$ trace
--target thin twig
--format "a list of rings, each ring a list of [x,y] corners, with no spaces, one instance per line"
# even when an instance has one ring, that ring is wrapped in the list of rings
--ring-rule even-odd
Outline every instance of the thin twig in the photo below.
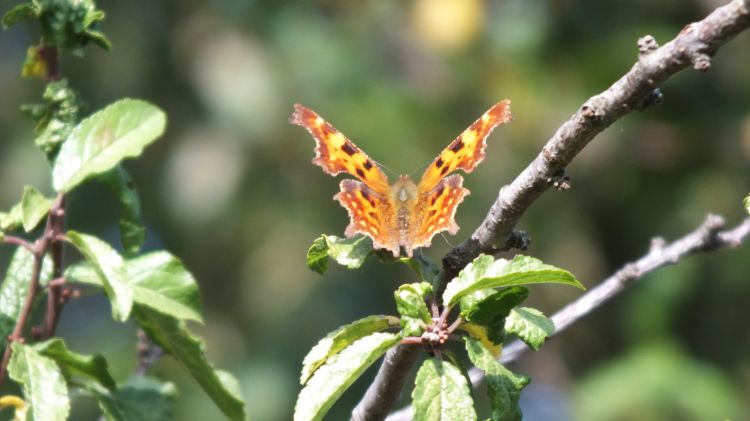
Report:
[[[668,78],[691,65],[697,70],[704,71],[710,69],[710,59],[722,45],[750,26],[750,0],[734,0],[715,10],[703,20],[686,26],[674,39],[660,48],[652,36],[645,36],[638,41],[639,59],[632,68],[605,91],[588,99],[570,119],[561,125],[536,158],[512,183],[502,188],[484,220],[469,238],[443,257],[443,284],[436,287],[437,292],[467,264],[481,253],[494,253],[514,247],[517,242],[516,224],[531,204],[550,187],[560,188],[561,175],[574,158],[594,137],[620,118],[635,110],[641,110],[661,101],[661,94],[657,87]],[[399,395],[403,382],[393,382],[390,377],[379,373],[356,408],[355,413],[383,414],[383,408],[391,408]],[[381,371],[393,372],[389,367],[395,365],[407,367],[391,360],[398,351],[392,350],[386,355],[389,368],[384,361]],[[359,420],[379,420],[377,414],[370,417],[355,417]],[[404,377],[404,373],[394,373],[395,376]]]
[[[724,219],[716,215],[708,215],[702,224],[692,232],[669,244],[665,244],[663,239],[653,239],[650,251],[639,259],[626,265],[585,294],[556,313],[551,318],[555,326],[555,336],[577,321],[586,316],[623,291],[635,281],[664,266],[676,264],[688,257],[697,253],[737,247],[750,236],[750,217],[731,230],[721,231],[724,226]],[[517,340],[503,347],[501,362],[505,364],[515,361],[530,348],[521,341]],[[404,421],[412,419],[414,409],[410,406],[393,413],[386,419],[390,421]],[[475,367],[469,370],[470,381],[475,386],[484,380],[484,373]]]
[[[54,213],[52,232],[51,254],[53,266],[53,278],[65,280],[63,277],[63,242],[59,237],[64,233],[65,221],[65,201],[64,196],[60,193],[57,206],[50,211]],[[47,299],[47,308],[42,328],[42,339],[48,339],[54,335],[63,305],[67,302],[70,295],[62,293],[64,286],[60,283],[50,284]]]
[[[16,245],[23,247],[32,253],[34,248],[33,243],[32,243],[25,239],[20,237],[7,235],[3,237],[2,242],[9,244]]]

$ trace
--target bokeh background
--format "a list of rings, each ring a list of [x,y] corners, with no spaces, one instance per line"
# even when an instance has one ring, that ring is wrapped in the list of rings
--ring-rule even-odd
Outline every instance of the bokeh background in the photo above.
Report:
[[[464,182],[472,193],[459,208],[456,221],[464,228],[454,237],[436,237],[426,254],[436,259],[467,237],[482,219],[501,186],[511,181],[556,130],[588,97],[605,89],[635,62],[637,37],[650,33],[663,43],[723,2],[712,0],[443,0],[311,1],[245,0],[189,1],[97,1],[108,16],[101,27],[115,45],[109,54],[92,47],[84,59],[64,58],[62,72],[94,110],[122,97],[142,97],[162,107],[169,116],[168,133],[139,159],[126,163],[140,191],[149,232],[148,249],[166,248],[181,257],[200,283],[207,322],[194,330],[206,339],[211,361],[238,376],[254,420],[289,420],[299,386],[297,380],[302,357],[319,338],[340,325],[369,314],[395,313],[391,291],[416,277],[404,267],[371,261],[355,272],[335,266],[323,277],[305,268],[305,251],[319,233],[342,234],[348,221],[345,210],[332,200],[339,182],[311,164],[314,142],[304,130],[286,123],[295,101],[311,106],[394,174],[415,174],[490,105],[510,97],[515,119],[490,137],[487,159]],[[534,239],[528,254],[572,271],[586,286],[594,286],[614,270],[645,253],[653,235],[673,239],[699,225],[708,211],[723,214],[732,225],[743,217],[741,200],[750,188],[750,34],[745,33],[720,51],[707,75],[686,70],[663,85],[664,104],[626,116],[596,138],[567,169],[574,187],[568,192],[550,191],[537,201],[519,223]],[[697,257],[655,273],[511,368],[534,378],[522,397],[528,420],[666,420],[746,419],[750,407],[750,246]],[[33,144],[33,124],[18,112],[19,104],[38,101],[43,85],[18,77],[26,48],[37,39],[36,27],[21,25],[0,33],[0,210],[15,204],[27,183],[51,193],[47,162]],[[107,355],[119,379],[128,378],[135,365],[135,327],[111,322],[105,299],[92,295],[69,303],[63,313],[59,332],[77,351]],[[117,204],[104,189],[92,185],[71,196],[69,226],[103,236],[117,245]],[[221,415],[184,371],[167,357],[155,365],[153,373],[178,384],[177,420],[220,419]],[[533,287],[530,302],[550,315],[582,292],[561,286]],[[329,413],[329,419],[345,419],[375,373],[371,368]],[[79,398],[73,419],[96,419],[95,402]],[[11,250],[0,250],[3,271]],[[0,9],[8,10],[16,1],[1,0]]]

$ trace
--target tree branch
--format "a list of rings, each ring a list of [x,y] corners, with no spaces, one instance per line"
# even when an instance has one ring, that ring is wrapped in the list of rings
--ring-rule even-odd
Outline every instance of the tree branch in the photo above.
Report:
[[[710,69],[710,59],[723,44],[750,26],[750,0],[734,0],[718,8],[701,21],[687,25],[674,39],[660,48],[652,36],[645,36],[638,41],[639,59],[629,71],[605,91],[588,99],[570,119],[564,123],[547,142],[540,153],[512,183],[502,188],[484,220],[469,238],[443,257],[443,286],[480,253],[496,253],[514,246],[514,229],[521,216],[536,199],[550,187],[562,188],[560,181],[565,168],[582,149],[597,135],[621,117],[635,110],[641,110],[661,101],[661,93],[656,87],[673,75],[691,65],[697,70],[704,71]],[[355,410],[358,414],[370,412],[380,414],[380,408],[391,408],[400,393],[403,382],[392,381],[391,375],[406,376],[402,373],[395,373],[384,363],[380,372]],[[386,362],[395,357],[397,352],[395,348],[386,355]],[[389,366],[403,366],[391,360]],[[356,420],[378,419],[374,416]]]
[[[676,264],[694,254],[728,248],[736,248],[750,236],[750,218],[746,218],[742,223],[730,230],[721,231],[725,224],[724,219],[717,215],[709,214],[701,225],[692,232],[669,244],[661,238],[653,239],[648,253],[639,259],[626,265],[585,294],[556,313],[551,318],[555,326],[556,335],[577,321],[586,316],[623,291],[635,281],[664,266]],[[514,361],[530,349],[519,339],[503,347],[501,362],[506,364]],[[410,420],[413,415],[412,407],[408,406],[390,415],[387,421],[401,421]],[[469,370],[470,381],[475,386],[484,380],[484,372],[474,367]]]

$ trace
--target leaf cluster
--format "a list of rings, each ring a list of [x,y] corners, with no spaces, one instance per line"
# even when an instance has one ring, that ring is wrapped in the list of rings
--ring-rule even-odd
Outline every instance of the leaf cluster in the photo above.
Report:
[[[415,270],[422,282],[401,285],[394,294],[398,316],[370,316],[340,327],[329,334],[314,346],[304,360],[300,381],[303,386],[295,408],[295,420],[320,420],[338,398],[363,372],[389,349],[399,344],[424,346],[429,355],[417,373],[412,396],[415,420],[477,420],[469,381],[463,363],[444,345],[453,340],[462,341],[470,363],[484,371],[488,382],[488,390],[492,420],[517,420],[522,417],[518,402],[521,390],[530,382],[527,377],[513,373],[499,362],[503,342],[507,335],[514,335],[537,350],[554,331],[554,324],[537,309],[520,306],[528,296],[526,285],[542,283],[559,283],[584,289],[579,281],[569,272],[544,263],[532,257],[519,255],[510,260],[481,255],[468,265],[446,287],[441,297],[436,297],[434,286],[440,274],[435,265],[423,256],[400,260]],[[316,239],[308,254],[308,267],[320,273],[328,269],[328,258],[350,269],[359,267],[373,251],[371,243],[362,235],[346,239],[325,235]],[[453,313],[456,318],[449,324],[449,319]]]

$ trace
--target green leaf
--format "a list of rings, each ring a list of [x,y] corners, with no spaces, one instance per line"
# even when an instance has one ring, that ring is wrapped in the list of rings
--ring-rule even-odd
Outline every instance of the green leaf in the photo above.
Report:
[[[497,342],[496,340],[490,339],[487,327],[469,323],[463,323],[459,325],[459,329],[465,331],[473,338],[480,341],[491,353],[494,357],[498,358],[501,354],[502,348],[501,343]]]
[[[294,421],[321,420],[326,413],[341,395],[363,372],[390,348],[398,344],[401,336],[389,333],[377,332],[357,340],[337,354],[329,358],[327,362],[316,371],[299,394],[295,405],[294,416]]]
[[[448,362],[435,358],[431,358],[424,361],[416,376],[415,387],[412,393],[415,420],[428,421],[477,420],[477,415],[474,409],[469,384],[459,368]]]
[[[23,393],[31,413],[32,419],[36,421],[62,421],[66,420],[70,411],[70,405],[66,383],[59,368],[52,359],[42,356],[33,348],[14,341],[12,345],[12,355],[8,367],[8,373],[10,377],[22,385]]]
[[[70,243],[78,249],[87,261],[91,264],[112,304],[113,317],[117,320],[124,321],[128,319],[133,305],[133,291],[126,282],[126,271],[122,257],[109,245],[96,237],[68,230],[66,237]]]
[[[166,123],[165,114],[158,108],[144,101],[129,99],[124,99],[114,103],[85,119],[73,130],[68,138],[63,144],[55,161],[52,174],[54,189],[61,192],[68,192],[90,176],[109,171],[126,158],[139,156],[144,148],[158,138],[163,133]]]
[[[76,353],[69,350],[61,339],[57,338],[35,344],[32,347],[41,355],[47,357],[55,361],[65,376],[67,378],[83,375],[94,379],[107,388],[111,390],[115,389],[116,385],[108,370],[108,365],[105,359],[100,355],[93,356]]]
[[[40,221],[46,217],[52,205],[52,200],[45,198],[34,186],[26,186],[24,189],[21,203],[22,213],[22,223],[25,231],[28,232],[32,230],[38,225]]]
[[[197,284],[191,273],[186,270],[181,261],[166,251],[156,251],[124,262],[125,272],[125,284],[131,291],[134,302],[147,306],[164,314],[183,320],[191,320],[202,322],[200,297]],[[65,276],[73,281],[102,286],[100,279],[93,267],[89,264],[84,264],[71,265],[66,271]]]
[[[37,17],[41,11],[35,3],[31,2],[17,5],[3,15],[2,19],[0,22],[5,30],[6,29],[20,22]]]
[[[426,282],[421,283],[405,284],[400,286],[394,293],[398,313],[401,315],[400,321],[404,336],[420,336],[424,331],[425,327],[432,323],[432,316],[425,302],[427,295],[432,293],[432,287],[430,283]]]
[[[34,261],[32,253],[25,248],[17,247],[8,266],[5,277],[0,287],[0,349],[5,349],[7,342],[7,338],[12,332],[20,315],[30,284]],[[52,264],[50,258],[44,258],[40,275],[40,285],[46,285],[52,277]]]
[[[750,213],[750,195],[748,195],[748,196],[744,198],[744,205],[746,210],[749,215]]]
[[[124,385],[113,391],[91,385],[87,385],[86,389],[93,393],[97,399],[106,421],[170,421],[174,419],[172,407],[174,401],[177,396],[177,391],[172,383],[162,383],[155,379],[141,376],[136,376]]]
[[[504,334],[505,320],[512,309],[524,301],[528,295],[528,289],[520,286],[514,286],[498,291],[491,289],[479,290],[465,296],[460,300],[461,316],[469,322],[478,325],[484,326],[489,339],[496,344],[501,344],[504,338]]]
[[[184,322],[141,305],[135,305],[134,314],[138,325],[146,331],[151,339],[167,353],[171,355],[185,367],[222,412],[231,420],[245,420],[245,404],[238,390],[236,381],[227,373],[223,374],[212,366],[206,358],[203,341],[193,336],[188,330]]]
[[[417,272],[422,280],[429,283],[435,287],[440,279],[441,272],[438,267],[427,257],[421,254],[418,254],[411,258],[402,258],[401,260],[409,265],[414,270]]]
[[[464,338],[468,355],[473,364],[485,372],[485,376],[488,386],[487,390],[491,405],[491,420],[496,421],[513,421],[522,419],[521,409],[518,404],[521,390],[530,382],[527,377],[517,375],[507,369],[495,359],[491,352],[478,340],[471,338]]]
[[[453,306],[463,297],[477,290],[538,283],[561,283],[585,289],[570,272],[543,263],[539,260],[529,256],[517,255],[510,261],[503,259],[494,260],[493,256],[481,255],[460,272],[458,276],[449,282],[443,295],[444,305]]]
[[[550,336],[554,333],[555,329],[554,324],[540,311],[534,308],[522,307],[511,311],[505,322],[505,331],[517,336],[534,350],[538,350],[546,340]]]
[[[35,142],[47,155],[51,159],[56,155],[61,145],[68,137],[79,121],[79,112],[84,106],[78,93],[68,86],[67,80],[63,79],[47,83],[43,96],[44,104],[23,105],[20,109],[38,123],[34,132],[39,134]],[[47,68],[35,69],[24,70],[24,76],[27,71],[42,77],[47,77]],[[29,50],[27,61],[32,61],[23,65],[35,66],[33,54],[38,53],[38,49],[34,48]],[[42,59],[42,66],[46,66],[46,62]]]
[[[125,256],[133,256],[138,253],[146,238],[146,229],[141,220],[141,211],[140,202],[137,191],[131,177],[128,173],[121,165],[117,165],[114,169],[99,176],[98,179],[117,196],[121,207],[121,214],[118,223],[120,231],[121,240],[124,250]]]
[[[44,197],[34,186],[25,186],[21,201],[12,207],[9,213],[1,215],[0,220],[0,228],[8,230],[22,225],[24,229],[27,233],[32,230],[38,225],[40,221],[46,217],[52,204],[51,200]]]
[[[327,258],[330,257],[339,264],[350,269],[355,269],[360,267],[373,250],[372,246],[372,242],[369,237],[362,235],[357,235],[347,238],[342,238],[330,235],[323,235],[314,241],[307,254],[307,265],[312,270],[322,274],[328,269],[328,263]]]
[[[384,330],[399,325],[398,319],[392,316],[372,315],[358,320],[349,324],[342,326],[331,332],[324,338],[319,341],[308,353],[303,360],[303,366],[300,378],[300,382],[303,386],[321,365],[322,365],[331,357],[357,340],[376,332]]]

